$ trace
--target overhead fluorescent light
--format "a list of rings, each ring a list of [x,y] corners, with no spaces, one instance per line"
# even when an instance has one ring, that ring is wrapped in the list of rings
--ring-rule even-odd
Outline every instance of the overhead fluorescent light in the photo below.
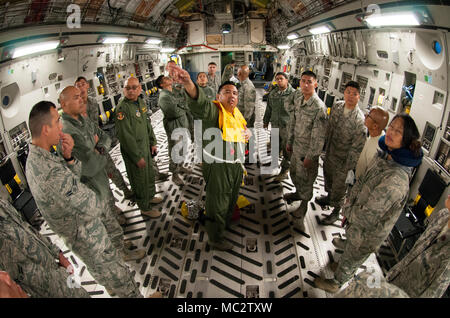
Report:
[[[148,44],[159,44],[163,41],[161,39],[155,38],[150,38],[145,41]]]
[[[105,37],[103,40],[103,44],[122,44],[128,41],[128,38],[126,37]]]
[[[290,40],[294,40],[299,38],[299,35],[296,33],[290,33],[292,34],[288,34],[287,39]]]
[[[310,33],[314,34],[318,34],[327,33],[331,31],[329,27],[326,25],[324,25],[322,26],[310,29],[309,30]]]
[[[413,12],[405,12],[401,13],[379,14],[367,17],[365,20],[371,27],[384,26],[411,26],[420,25],[420,23],[416,16]]]
[[[283,45],[278,45],[277,48],[281,50],[288,49],[290,48],[290,46],[286,44],[281,44]]]
[[[61,41],[46,41],[48,42],[43,42],[22,46],[15,49],[12,58],[16,58],[32,54],[49,50],[56,49],[60,42]]]
[[[175,51],[175,48],[162,48],[161,51],[161,53],[171,53]]]

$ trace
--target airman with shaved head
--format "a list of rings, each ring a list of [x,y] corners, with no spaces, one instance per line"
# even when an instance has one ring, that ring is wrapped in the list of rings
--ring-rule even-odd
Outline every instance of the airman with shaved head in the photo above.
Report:
[[[369,136],[365,143],[364,147],[359,157],[356,167],[356,173],[355,171],[356,178],[360,177],[364,172],[371,161],[377,152],[378,144],[378,140],[382,135],[385,128],[389,120],[389,116],[388,112],[379,106],[375,106],[370,109],[370,111],[365,115],[365,119],[364,123],[368,130]]]
[[[150,122],[147,118],[147,108],[143,100],[139,98],[142,88],[137,78],[133,77],[129,77],[125,82],[124,87],[124,97],[119,103],[116,110],[116,133],[120,143],[120,148],[132,190],[135,194],[137,204],[140,209],[142,214],[154,218],[160,218],[161,212],[152,208],[154,204],[162,203],[162,198],[154,196],[156,192],[155,183],[155,172],[153,168],[153,163],[152,154],[156,156],[157,150],[157,141]]]
[[[81,115],[85,108],[80,94],[80,90],[73,86],[68,86],[62,92],[60,96],[60,101],[63,112],[62,116],[63,132],[71,135],[74,141],[74,146],[72,152],[73,156],[82,162],[81,182],[85,183],[90,189],[97,193],[100,199],[105,205],[102,215],[102,220],[114,245],[123,256],[125,261],[140,259],[145,256],[145,251],[141,250],[137,251],[131,251],[124,248],[123,235],[123,231],[119,224],[127,223],[120,209],[116,209],[115,202],[109,183],[106,171],[106,165],[107,159],[103,154],[109,151],[111,143],[109,136],[90,120]]]

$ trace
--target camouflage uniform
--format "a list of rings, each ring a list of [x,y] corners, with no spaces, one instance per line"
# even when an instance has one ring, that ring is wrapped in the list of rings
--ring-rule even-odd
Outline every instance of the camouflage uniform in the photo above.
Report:
[[[361,111],[357,106],[347,114],[344,113],[345,105],[345,101],[338,101],[331,109],[328,125],[326,139],[326,152],[323,169],[324,169],[325,189],[328,193],[331,207],[340,208],[342,205],[346,190],[345,181],[349,170],[355,170],[358,159],[366,140],[366,131],[364,123],[364,116]]]
[[[428,225],[425,231],[416,242],[414,246],[408,254],[388,272],[386,279],[391,283],[403,289],[412,297],[442,297],[449,285],[450,281],[450,230],[448,227],[449,211],[445,208],[437,212],[433,212],[428,219]]]
[[[360,177],[353,186],[343,207],[343,213],[349,224],[346,230],[346,244],[335,273],[335,279],[341,284],[346,282],[355,272],[362,263],[368,258],[370,254],[376,251],[385,240],[391,231],[404,207],[408,197],[411,168],[399,164],[392,160],[386,160],[381,152],[370,164],[365,174]]]
[[[291,178],[296,188],[296,192],[302,201],[309,201],[313,195],[313,185],[318,173],[319,157],[322,151],[325,141],[326,123],[327,117],[325,105],[315,92],[305,103],[302,92],[296,89],[295,93],[290,95],[286,102],[287,109],[291,111],[290,120],[288,126],[288,144],[292,146],[293,151],[291,156],[290,173]],[[312,167],[308,169],[303,166],[304,157],[312,160]]]
[[[138,98],[136,102],[131,101],[125,97],[120,102],[116,110],[117,115],[116,126],[116,132],[120,142],[120,147],[122,155],[126,168],[131,187],[136,197],[136,203],[142,211],[147,211],[151,209],[151,201],[155,195],[156,191],[155,184],[155,172],[153,168],[153,160],[151,154],[151,147],[158,145],[150,122],[147,118],[147,108],[142,99]],[[145,168],[140,169],[137,164],[142,157],[146,163]]]
[[[79,115],[77,120],[63,112],[62,118],[63,128],[63,132],[71,135],[74,141],[74,146],[72,151],[72,155],[82,162],[81,182],[85,184],[99,195],[100,200],[106,202],[104,211],[102,215],[105,226],[115,247],[121,252],[123,248],[123,231],[118,222],[118,215],[115,211],[115,202],[109,183],[105,168],[106,164],[107,158],[95,151],[95,148],[103,148],[105,153],[109,150],[111,139],[89,119]],[[96,145],[93,135],[97,135],[99,139]]]
[[[205,207],[207,219],[205,225],[206,230],[210,241],[215,242],[220,242],[224,240],[224,232],[229,223],[236,204],[243,175],[241,164],[237,163],[215,161],[212,163],[208,163],[204,160],[206,155],[204,151],[203,156],[202,172],[206,183],[206,198]],[[198,99],[194,100],[186,94],[189,107],[196,119],[202,120],[202,133],[209,128],[215,128],[219,129],[219,108],[212,102],[208,100],[202,90],[196,84],[198,91]],[[239,154],[243,155],[244,145],[238,142],[222,142],[224,158],[227,151],[232,154],[232,160],[235,160]],[[210,140],[203,140],[203,147],[209,144]],[[214,151],[211,155],[218,156]]]
[[[172,150],[175,145],[179,140],[172,140],[171,136],[173,131],[177,128],[183,128],[188,129],[190,128],[190,124],[187,113],[187,107],[184,98],[180,99],[177,92],[171,92],[164,89],[160,91],[159,99],[158,103],[164,115],[163,122],[164,127],[168,140],[168,152],[170,160],[169,163],[169,171],[173,173],[178,173],[179,168],[179,164],[174,163],[171,156]]]
[[[289,167],[290,153],[286,151],[287,135],[287,126],[289,122],[290,115],[288,110],[285,107],[285,102],[295,91],[289,83],[288,86],[284,91],[280,91],[278,86],[270,92],[268,97],[266,110],[264,115],[263,120],[264,125],[268,125],[270,121],[272,128],[279,128],[279,145],[283,155],[283,159],[281,165],[281,172],[288,171]]]
[[[69,288],[68,280],[70,280],[68,271],[56,262],[59,258],[60,250],[54,245],[50,243],[48,239],[43,237],[27,222],[22,217],[9,202],[0,199],[0,270],[7,271],[11,278],[15,281],[32,297],[43,298],[84,298],[90,295],[82,288]]]
[[[244,117],[247,123],[247,128],[251,128],[254,126],[255,118],[256,91],[254,86],[248,77],[245,81],[240,82],[238,102],[237,106],[240,111]]]
[[[396,286],[387,282],[383,276],[376,277],[379,281],[379,286],[372,286],[373,282],[373,274],[364,271],[354,277],[354,278],[345,289],[340,292],[341,293],[336,294],[334,298],[409,298],[408,294]]]
[[[89,97],[88,95],[87,100],[87,112],[88,118],[89,118],[95,123],[98,125],[99,119],[99,106],[95,98]]]
[[[209,86],[204,86],[206,87],[199,87],[202,89],[206,96],[208,100],[216,100],[216,95],[213,88]]]
[[[231,64],[227,64],[229,65],[226,65],[223,71],[222,78],[222,83],[223,83],[230,80],[230,79],[234,74],[234,68]]]
[[[76,158],[74,165],[67,164],[61,156],[49,152],[30,143],[30,150],[27,160],[26,176],[33,196],[40,211],[50,227],[57,235],[63,239],[67,247],[77,254],[86,265],[88,270],[97,282],[121,297],[142,297],[136,284],[126,265],[111,241],[103,222],[102,214],[105,209],[105,204],[99,199],[98,195],[83,184],[80,180],[82,165]]]
[[[218,90],[221,84],[221,80],[219,76],[216,73],[213,78],[209,73],[207,73],[207,77],[208,81],[207,86],[212,88],[214,93],[214,100],[215,98],[215,94],[219,93],[218,92]]]

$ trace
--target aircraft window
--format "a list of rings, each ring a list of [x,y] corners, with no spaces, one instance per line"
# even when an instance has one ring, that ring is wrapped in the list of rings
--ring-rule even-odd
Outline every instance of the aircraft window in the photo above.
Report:
[[[434,41],[433,44],[433,51],[437,54],[441,54],[442,50],[442,47],[439,41]]]
[[[343,72],[341,81],[341,85],[339,89],[340,92],[343,93],[345,89],[345,85],[350,81],[352,80],[352,74],[345,72]]]
[[[437,91],[434,92],[433,104],[443,104],[444,102],[444,95],[441,93]]]
[[[388,53],[385,51],[377,51],[378,58],[379,57],[385,59],[389,58],[388,57]]]
[[[10,97],[6,95],[6,96],[3,97],[2,102],[3,107],[6,108],[8,106],[9,106],[10,101]]]

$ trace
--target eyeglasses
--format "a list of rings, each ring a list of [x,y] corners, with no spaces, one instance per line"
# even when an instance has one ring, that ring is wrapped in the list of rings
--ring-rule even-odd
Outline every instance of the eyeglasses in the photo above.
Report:
[[[369,117],[370,118],[375,122],[377,121],[372,117],[370,116],[370,112],[369,112],[365,114],[365,117]]]
[[[125,89],[128,90],[135,90],[139,88],[141,86],[125,86]]]

